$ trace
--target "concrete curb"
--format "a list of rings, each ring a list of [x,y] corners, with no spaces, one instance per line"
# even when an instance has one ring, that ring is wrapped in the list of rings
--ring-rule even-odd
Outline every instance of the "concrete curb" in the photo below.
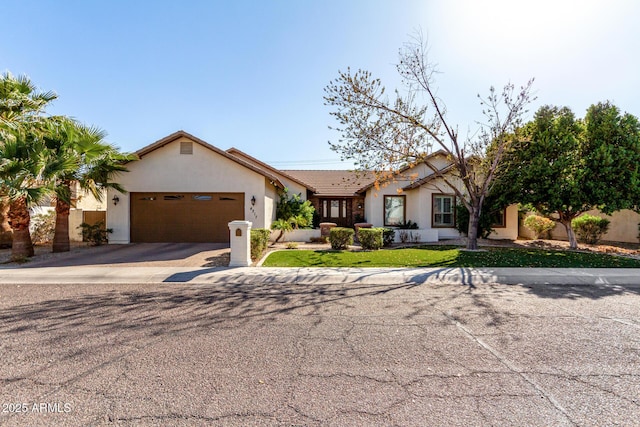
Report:
[[[565,269],[519,268],[372,268],[368,269],[340,268],[287,268],[245,267],[239,268],[217,267],[208,268],[176,267],[88,267],[49,267],[0,270],[0,284],[25,284],[38,283],[61,284],[100,283],[144,283],[149,284],[172,283],[237,284],[265,285],[273,284],[322,285],[359,284],[371,285],[432,284],[447,284],[473,286],[486,284],[527,285],[542,285],[599,286],[620,285],[640,288],[640,269]]]

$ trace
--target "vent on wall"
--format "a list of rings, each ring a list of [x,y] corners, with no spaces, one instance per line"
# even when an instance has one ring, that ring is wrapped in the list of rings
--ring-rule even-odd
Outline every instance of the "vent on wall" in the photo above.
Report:
[[[193,145],[192,141],[181,141],[180,146],[180,154],[193,154]]]

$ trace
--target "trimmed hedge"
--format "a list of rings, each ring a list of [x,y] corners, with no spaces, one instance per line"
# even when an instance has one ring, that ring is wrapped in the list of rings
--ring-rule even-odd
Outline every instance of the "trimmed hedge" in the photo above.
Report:
[[[575,230],[578,240],[583,243],[592,244],[596,244],[608,230],[610,220],[587,214],[581,216],[572,220],[571,226]]]
[[[528,228],[534,232],[536,240],[550,231],[555,227],[555,223],[553,220],[537,215],[530,215],[525,218],[524,222],[524,226]]]
[[[270,235],[270,230],[261,228],[257,228],[255,229],[251,229],[250,233],[251,251],[251,257],[254,261],[260,258],[265,252],[268,246]]]
[[[347,249],[349,245],[353,245],[353,240],[355,232],[352,228],[335,227],[330,230],[329,240],[331,244],[332,249],[336,250],[340,250]]]
[[[384,244],[383,235],[383,228],[361,228],[358,232],[358,238],[363,249],[368,250],[377,250],[381,248]]]
[[[395,239],[395,230],[391,228],[383,228],[383,246],[386,247],[390,246],[394,243]]]

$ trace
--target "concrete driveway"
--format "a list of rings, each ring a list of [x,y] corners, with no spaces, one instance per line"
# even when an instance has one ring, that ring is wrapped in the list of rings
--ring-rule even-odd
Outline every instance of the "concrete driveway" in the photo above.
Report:
[[[25,268],[50,267],[88,266],[139,267],[215,267],[228,265],[229,257],[229,245],[220,243],[139,243],[123,245],[109,245],[81,248],[68,253],[50,254],[42,255],[22,266]]]
[[[74,425],[172,426],[211,425],[234,426],[416,426],[439,425],[509,426],[638,425],[640,410],[640,287],[602,284],[597,286],[512,285],[362,284],[332,285],[166,283],[162,284],[85,284],[51,285],[33,283],[18,285],[0,284],[0,424],[9,426]]]

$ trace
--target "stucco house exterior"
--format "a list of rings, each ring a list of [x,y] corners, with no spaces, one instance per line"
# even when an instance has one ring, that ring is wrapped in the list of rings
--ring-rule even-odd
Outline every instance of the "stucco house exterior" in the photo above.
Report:
[[[243,219],[252,222],[254,228],[269,227],[274,216],[278,189],[283,189],[284,185],[277,176],[226,152],[184,131],[178,131],[137,151],[139,160],[126,164],[129,171],[118,176],[118,180],[127,191],[126,195],[111,189],[108,194],[107,227],[114,229],[109,238],[109,243],[168,242],[229,242],[228,223],[233,220]]]
[[[421,164],[403,171],[386,183],[375,183],[373,174],[340,170],[279,170],[235,148],[222,150],[184,131],[178,131],[137,151],[139,160],[127,164],[128,171],[117,178],[126,190],[125,194],[110,189],[107,199],[107,227],[113,229],[109,243],[164,242],[229,242],[228,223],[234,220],[249,220],[254,228],[269,228],[276,215],[276,204],[282,191],[287,188],[289,194],[300,194],[302,199],[312,201],[321,222],[330,222],[349,227],[359,222],[367,222],[377,226],[395,226],[408,221],[418,223],[418,229],[409,231],[413,240],[432,242],[461,237],[455,226],[455,207],[459,203],[454,193],[428,165]],[[511,205],[498,215],[490,238],[516,240],[521,231],[517,205]],[[625,224],[612,228],[609,234],[618,240],[637,242],[636,233],[629,241],[629,221],[636,230],[640,216],[632,212],[614,213],[625,220]],[[462,182],[456,180],[446,155],[442,151],[429,155],[429,162],[462,190]]]

